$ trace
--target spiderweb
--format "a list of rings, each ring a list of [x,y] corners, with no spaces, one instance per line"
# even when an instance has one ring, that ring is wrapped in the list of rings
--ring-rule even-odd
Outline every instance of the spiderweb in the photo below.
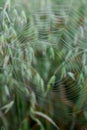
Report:
[[[21,86],[29,89],[30,90],[35,92],[37,103],[44,111],[53,117],[62,121],[64,123],[66,119],[68,120],[72,120],[73,116],[79,113],[85,109],[85,104],[87,100],[86,87],[87,81],[86,83],[87,69],[86,71],[87,63],[87,52],[86,47],[87,49],[86,40],[87,30],[86,15],[87,17],[85,6],[86,1],[82,1],[82,4],[74,1],[55,1],[56,2],[50,1],[45,1],[41,3],[40,1],[35,4],[31,2],[32,6],[28,6],[31,10],[27,19],[27,21],[19,33],[18,38],[11,42],[13,43],[6,45],[11,48],[13,52],[11,55],[12,59],[12,63],[13,74],[15,79]],[[51,83],[48,93],[44,94],[48,86],[48,83],[52,76],[55,76],[55,82]],[[19,88],[15,87],[16,90],[28,99],[27,95],[23,94],[23,92],[19,86]],[[17,78],[20,72],[20,79]],[[24,63],[21,61],[24,60]],[[33,10],[32,8],[33,5]]]

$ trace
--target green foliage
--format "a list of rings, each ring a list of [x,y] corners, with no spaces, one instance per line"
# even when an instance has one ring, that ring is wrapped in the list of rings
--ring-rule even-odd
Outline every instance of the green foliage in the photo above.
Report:
[[[11,130],[19,129],[17,130],[39,129],[44,130],[59,129],[64,130],[68,128],[74,130],[74,127],[79,130],[79,127],[83,127],[87,119],[86,103],[87,99],[87,81],[86,83],[87,77],[87,46],[86,42],[87,38],[87,4],[86,0],[81,0],[81,2],[73,0],[69,1],[70,0],[37,0],[39,1],[34,0],[26,1],[28,0],[18,1],[12,1],[8,0],[4,1],[1,0],[0,5],[0,96],[1,94],[0,103],[0,127],[5,126],[6,130],[13,129]],[[77,128],[78,118],[85,122],[84,124]],[[74,125],[72,119],[75,121]]]

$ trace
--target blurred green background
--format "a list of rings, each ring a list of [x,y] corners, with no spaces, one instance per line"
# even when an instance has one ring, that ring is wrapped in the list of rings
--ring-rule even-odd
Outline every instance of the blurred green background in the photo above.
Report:
[[[87,129],[87,108],[86,110],[87,102],[87,43],[87,1],[85,0],[23,0],[1,0],[0,3],[0,129],[4,128],[6,130],[56,130],[80,130]]]

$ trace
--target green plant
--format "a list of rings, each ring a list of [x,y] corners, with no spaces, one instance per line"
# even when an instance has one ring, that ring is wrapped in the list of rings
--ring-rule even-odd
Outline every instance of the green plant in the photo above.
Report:
[[[86,86],[87,74],[87,69],[86,71],[87,63],[87,47],[86,43],[87,25],[87,11],[86,0],[79,2],[79,0],[75,1],[74,0],[70,1],[50,0],[45,1],[37,0],[39,1],[29,0],[29,7],[26,0],[18,4],[16,0],[11,3],[11,1],[7,0],[3,7],[3,0],[0,10],[0,17],[1,21],[0,26],[0,84],[0,93],[1,97],[0,104],[0,119],[1,117],[0,125],[13,130],[17,129],[21,130],[36,129],[34,128],[43,130],[47,129],[59,129],[63,130],[68,129],[74,130],[74,128],[79,129],[85,125],[87,120],[86,104],[87,96],[86,92],[87,90]],[[80,120],[82,122],[77,125]],[[12,115],[15,118],[11,119]],[[13,124],[11,127],[11,120]],[[52,125],[48,123],[49,121]]]

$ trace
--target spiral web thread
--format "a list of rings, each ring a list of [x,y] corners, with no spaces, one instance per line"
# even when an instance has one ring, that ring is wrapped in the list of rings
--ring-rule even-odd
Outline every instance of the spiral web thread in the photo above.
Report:
[[[80,101],[79,99],[80,95],[83,101],[84,99],[84,104],[79,108],[77,107],[74,113],[77,113],[82,110],[86,101],[86,95],[87,97],[86,90],[86,67],[85,69],[87,62],[87,52],[86,47],[87,49],[86,40],[87,31],[86,28],[87,28],[86,24],[86,20],[85,18],[87,15],[85,12],[84,5],[86,1],[83,2],[83,8],[78,5],[78,8],[74,8],[77,4],[72,1],[68,2],[68,1],[63,3],[59,1],[59,3],[53,4],[52,5],[50,1],[50,6],[44,6],[43,8],[39,9],[38,7],[31,11],[31,20],[33,22],[26,24],[23,28],[23,35],[19,34],[19,36],[13,41],[12,41],[11,45],[6,45],[11,48],[13,52],[12,56],[13,60],[12,63],[14,74],[16,78],[18,77],[17,70],[21,72],[21,54],[17,59],[17,55],[22,52],[20,51],[22,50],[27,53],[28,52],[29,53],[27,48],[30,47],[35,51],[40,50],[43,52],[41,57],[37,57],[37,61],[34,61],[34,73],[38,72],[39,67],[38,62],[42,63],[41,62],[49,60],[49,61],[54,60],[55,63],[58,63],[58,66],[50,66],[54,68],[54,73],[51,75],[58,75],[59,73],[59,79],[53,84],[52,85],[46,97],[44,97],[42,88],[38,89],[40,85],[35,82],[33,86],[33,89],[38,100],[40,106],[43,107],[45,106],[46,110],[51,104],[51,108],[48,113],[52,115],[52,116],[56,115],[59,116],[58,118],[62,117],[62,112],[65,111],[66,115],[67,116],[71,116],[72,118],[72,111],[70,112],[67,110],[73,105],[72,101],[76,100],[76,98]],[[56,49],[56,53],[55,55],[59,60],[64,59],[59,65],[59,62],[55,62],[56,58],[52,59],[49,55],[47,58],[47,54],[46,50],[50,48],[53,48],[54,52]],[[32,85],[33,78],[27,79],[23,77],[26,75],[26,71],[25,74],[21,73],[21,79],[17,79],[20,85],[27,86],[25,82],[27,81],[31,83]],[[66,107],[67,101],[63,98],[67,97],[65,96],[68,95],[67,99],[69,99],[70,103],[69,101],[70,106]],[[28,71],[29,68],[29,64],[26,59],[24,64]],[[80,78],[83,73],[84,81],[80,81],[79,78]],[[18,92],[19,92],[23,93],[20,88],[16,88]],[[44,86],[45,90],[46,89],[47,85],[43,80]],[[68,87],[64,89],[64,86],[66,82]],[[82,8],[83,11],[78,11],[78,9],[79,8]],[[33,70],[32,65],[30,65],[30,70]],[[18,51],[18,54],[15,54],[14,51]],[[74,90],[75,94],[76,95],[73,95],[73,91],[70,90]],[[18,68],[16,68],[16,64],[18,64]],[[31,56],[32,60],[35,58]],[[33,17],[34,20],[32,20]],[[62,53],[59,52],[62,51]],[[81,20],[79,19],[82,18]],[[49,104],[48,106],[46,105]]]

